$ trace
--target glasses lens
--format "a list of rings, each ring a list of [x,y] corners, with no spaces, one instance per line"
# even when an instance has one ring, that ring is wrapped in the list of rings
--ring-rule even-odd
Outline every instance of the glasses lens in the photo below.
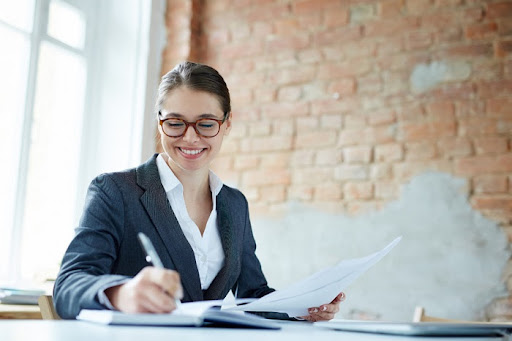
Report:
[[[163,129],[165,134],[169,136],[179,136],[183,134],[185,130],[186,126],[184,122],[178,119],[167,119],[169,120],[165,120],[162,124]]]
[[[220,126],[218,122],[214,120],[205,119],[197,121],[196,126],[199,133],[200,134],[207,137],[211,137],[216,135],[219,131]]]

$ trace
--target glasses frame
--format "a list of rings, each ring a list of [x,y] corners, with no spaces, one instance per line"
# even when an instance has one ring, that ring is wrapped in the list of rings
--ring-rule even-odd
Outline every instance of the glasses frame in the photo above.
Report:
[[[222,120],[211,118],[204,118],[197,120],[194,122],[189,122],[184,120],[180,118],[172,117],[164,119],[161,119],[162,115],[160,111],[158,113],[159,120],[159,124],[162,128],[162,132],[167,136],[173,138],[178,138],[184,136],[188,130],[189,127],[192,126],[197,135],[206,138],[212,138],[218,135],[220,131],[221,125],[225,122],[229,115],[226,112]],[[172,120],[170,119],[182,121],[186,126],[184,131],[181,135],[175,136],[168,135],[165,131],[163,125],[164,121]],[[219,128],[216,134],[212,136],[206,136],[200,133],[197,128],[197,123],[206,120],[211,120],[215,121],[219,124]]]

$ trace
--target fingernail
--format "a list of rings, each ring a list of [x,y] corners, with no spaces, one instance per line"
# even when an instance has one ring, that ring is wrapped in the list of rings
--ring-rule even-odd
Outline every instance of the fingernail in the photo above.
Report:
[[[324,305],[322,308],[322,311],[326,311],[327,309],[326,305],[325,307]]]
[[[313,311],[314,313],[318,312],[318,308],[314,308]]]

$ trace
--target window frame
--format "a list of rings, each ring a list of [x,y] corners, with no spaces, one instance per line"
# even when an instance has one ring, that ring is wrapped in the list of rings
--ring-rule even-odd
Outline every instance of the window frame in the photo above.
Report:
[[[111,170],[108,165],[95,162],[97,152],[105,141],[98,141],[95,135],[100,117],[105,111],[102,105],[108,95],[99,93],[96,87],[104,81],[102,71],[102,57],[93,44],[109,45],[102,39],[101,29],[115,12],[113,9],[123,5],[123,0],[114,0],[107,2],[96,0],[81,1],[75,0],[62,0],[82,10],[86,20],[86,33],[83,51],[68,45],[48,35],[47,28],[50,0],[35,0],[31,31],[25,31],[0,20],[0,24],[28,36],[30,53],[25,92],[25,107],[23,111],[23,117],[16,184],[16,193],[13,216],[13,225],[7,227],[11,233],[7,278],[0,278],[2,282],[15,283],[25,279],[21,278],[22,240],[30,150],[30,142],[33,120],[39,58],[42,43],[46,41],[83,57],[85,61],[87,78],[85,87],[82,132],[80,140],[80,156],[77,188],[75,202],[75,225],[66,228],[74,229],[82,210],[86,190],[91,179],[101,172]],[[130,10],[135,13],[140,10],[139,19],[134,29],[137,33],[133,70],[136,75],[131,91],[135,94],[133,101],[134,108],[130,120],[132,121],[128,149],[136,151],[117,163],[133,167],[148,157],[156,150],[155,135],[157,124],[154,113],[154,101],[160,76],[161,52],[164,47],[166,34],[164,20],[165,0],[136,0]]]

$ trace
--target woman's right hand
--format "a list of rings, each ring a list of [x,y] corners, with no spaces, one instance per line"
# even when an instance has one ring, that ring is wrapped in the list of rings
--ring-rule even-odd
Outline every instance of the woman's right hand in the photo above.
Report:
[[[176,271],[149,266],[142,269],[134,278],[123,284],[106,289],[105,293],[111,303],[117,310],[128,313],[169,313],[176,308],[175,299],[180,299],[184,296],[179,274]]]

